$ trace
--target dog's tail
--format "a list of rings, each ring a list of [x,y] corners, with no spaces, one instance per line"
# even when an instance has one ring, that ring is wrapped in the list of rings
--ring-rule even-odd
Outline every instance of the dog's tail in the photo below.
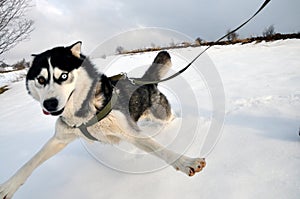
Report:
[[[152,64],[149,68],[145,73],[142,78],[142,80],[147,81],[157,81],[162,79],[167,73],[171,67],[172,65],[171,61],[171,57],[167,51],[162,51],[158,53]]]

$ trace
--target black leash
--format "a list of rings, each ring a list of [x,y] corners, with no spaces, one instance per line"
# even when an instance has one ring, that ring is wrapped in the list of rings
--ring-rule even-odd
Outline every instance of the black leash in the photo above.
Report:
[[[191,66],[200,56],[210,48],[213,46],[211,45],[206,48],[193,59],[189,64],[179,71],[168,77],[160,80],[152,81],[145,81],[141,80],[138,78],[128,78],[125,73],[122,73],[109,78],[111,79],[110,80],[116,84],[119,80],[126,79],[130,80],[132,84],[141,86],[144,85],[151,84],[155,84],[169,80],[176,77],[181,74]],[[90,120],[86,123],[82,124],[78,127],[85,136],[89,139],[94,141],[98,140],[88,132],[87,127],[91,126],[95,124],[104,118],[111,112],[112,108],[115,103],[117,99],[117,94],[113,94],[111,100],[107,103],[103,109]],[[247,20],[239,26],[214,42],[218,42],[225,38],[229,35],[237,31],[245,25],[251,20],[260,12],[264,9],[264,7],[272,0],[265,0],[261,7]]]
[[[213,46],[214,45],[211,45],[207,47],[192,60],[189,64],[179,71],[172,75],[166,78],[160,80],[152,81],[144,81],[137,78],[130,78],[131,82],[136,85],[137,85],[156,84],[162,82],[167,81],[181,74],[191,66],[201,55]],[[225,38],[229,35],[239,30],[240,29],[255,17],[257,14],[261,12],[264,8],[271,0],[265,0],[261,7],[247,20],[239,26],[222,37],[215,41],[215,43],[220,41]]]

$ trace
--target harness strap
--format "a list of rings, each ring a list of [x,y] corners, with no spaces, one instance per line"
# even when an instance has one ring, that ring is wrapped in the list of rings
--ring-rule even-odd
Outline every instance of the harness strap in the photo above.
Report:
[[[105,118],[112,110],[113,105],[116,103],[117,98],[117,94],[116,94],[113,89],[113,93],[110,100],[100,112],[98,113],[86,123],[84,124],[82,124],[78,127],[85,136],[89,139],[95,141],[99,140],[96,138],[88,132],[87,127],[91,126],[95,124]],[[121,73],[119,74],[108,78],[112,81],[112,85],[115,86],[118,81],[122,79],[126,79],[127,77],[125,73]]]
[[[93,141],[98,141],[98,139],[96,138],[88,132],[87,127],[86,125],[82,124],[77,128],[79,128],[83,135],[87,138]]]

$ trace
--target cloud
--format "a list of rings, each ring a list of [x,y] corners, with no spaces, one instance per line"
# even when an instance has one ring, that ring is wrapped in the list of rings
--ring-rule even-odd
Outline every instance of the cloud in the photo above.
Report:
[[[242,22],[255,12],[262,3],[262,0],[241,1],[239,0],[213,0],[209,1],[201,0],[187,0],[183,1],[165,0],[153,0],[149,1],[133,0],[88,0],[84,1],[76,0],[36,0],[35,5],[28,15],[35,21],[35,29],[31,35],[31,40],[21,43],[14,49],[5,55],[5,60],[21,60],[23,57],[28,58],[31,53],[36,53],[57,45],[68,45],[79,40],[83,40],[83,49],[86,53],[92,51],[98,44],[111,37],[124,31],[140,27],[158,27],[176,30],[194,38],[200,37],[206,40],[216,40],[225,33],[228,29],[232,29]],[[275,27],[275,31],[286,32],[296,32],[300,31],[300,25],[298,21],[300,14],[298,10],[300,4],[300,0],[278,1],[272,1],[256,18],[239,32],[241,37],[246,37],[252,35],[260,35],[266,27],[273,24]]]
[[[37,0],[36,3],[36,12],[40,12],[38,13],[48,18],[55,19],[55,18],[63,15],[63,12],[59,9],[53,5],[48,1],[44,0]]]

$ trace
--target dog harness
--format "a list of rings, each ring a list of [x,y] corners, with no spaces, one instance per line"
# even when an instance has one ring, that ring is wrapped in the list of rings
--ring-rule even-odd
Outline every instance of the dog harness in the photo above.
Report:
[[[98,141],[98,139],[96,138],[88,132],[87,127],[88,127],[92,126],[106,117],[112,110],[113,106],[116,102],[118,96],[117,95],[114,91],[116,90],[114,89],[113,89],[113,93],[109,102],[92,118],[86,123],[84,123],[79,126],[78,127],[83,134],[84,135],[89,139],[94,141]],[[128,79],[126,73],[120,73],[120,74],[110,77],[109,78],[111,82],[113,87],[114,88],[118,81]]]

